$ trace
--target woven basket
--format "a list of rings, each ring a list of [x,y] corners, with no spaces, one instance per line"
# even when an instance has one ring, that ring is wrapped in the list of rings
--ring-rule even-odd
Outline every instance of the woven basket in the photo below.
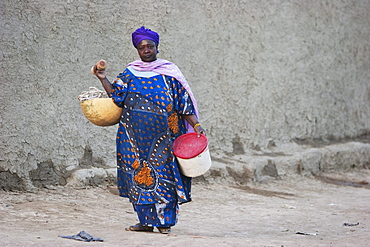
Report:
[[[86,100],[80,103],[81,108],[83,113],[88,120],[92,123],[98,126],[111,126],[116,124],[120,121],[123,109],[119,107],[115,104],[111,98],[96,98],[94,99]]]

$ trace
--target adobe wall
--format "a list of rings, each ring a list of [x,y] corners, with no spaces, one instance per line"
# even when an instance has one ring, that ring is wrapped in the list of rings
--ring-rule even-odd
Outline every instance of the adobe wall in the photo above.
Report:
[[[267,153],[271,147],[281,150],[288,144],[350,140],[370,133],[370,54],[369,50],[370,24],[370,0],[321,1],[255,1],[251,0],[229,1],[218,0],[212,1],[195,0],[97,1],[93,0],[43,1],[39,0],[25,1],[2,0],[0,4],[1,41],[0,45],[1,67],[1,84],[0,125],[2,134],[0,152],[0,187],[7,189],[26,189],[34,186],[65,185],[79,170],[90,169],[89,183],[98,184],[103,181],[93,179],[91,168],[104,179],[114,177],[115,157],[115,134],[117,127],[97,127],[88,122],[82,114],[76,97],[91,86],[102,87],[89,71],[92,65],[101,58],[108,60],[107,74],[111,79],[124,69],[125,65],[138,57],[131,43],[131,33],[143,24],[161,34],[159,57],[170,60],[178,65],[190,83],[199,105],[202,122],[208,133],[211,151],[218,161],[226,160],[233,155],[247,155],[256,152]],[[365,150],[364,164],[369,161]]]

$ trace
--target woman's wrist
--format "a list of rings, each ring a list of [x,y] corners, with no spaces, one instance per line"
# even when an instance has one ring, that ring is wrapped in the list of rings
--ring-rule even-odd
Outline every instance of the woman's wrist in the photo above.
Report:
[[[193,127],[193,128],[196,132],[196,128],[201,126],[202,125],[198,122],[199,123],[196,123]]]
[[[108,78],[106,77],[102,78],[104,79],[100,79],[102,83],[106,82],[110,84],[111,84]]]

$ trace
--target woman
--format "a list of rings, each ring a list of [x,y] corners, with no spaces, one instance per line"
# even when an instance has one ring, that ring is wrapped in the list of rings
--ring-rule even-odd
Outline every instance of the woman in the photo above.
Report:
[[[129,64],[125,70],[111,83],[107,78],[104,70],[97,70],[95,65],[95,74],[100,80],[104,88],[117,105],[123,108],[122,118],[120,122],[116,140],[117,148],[118,186],[121,197],[128,197],[141,222],[125,229],[131,231],[143,231],[152,232],[155,226],[162,233],[167,234],[177,222],[179,204],[191,201],[191,178],[185,176],[180,173],[177,161],[172,152],[172,142],[181,135],[188,132],[195,132],[199,135],[205,133],[197,118],[197,108],[195,99],[187,82],[178,67],[171,62],[161,59],[157,59],[159,40],[159,34],[142,26],[132,34],[132,41],[139,54],[141,60],[137,60]]]

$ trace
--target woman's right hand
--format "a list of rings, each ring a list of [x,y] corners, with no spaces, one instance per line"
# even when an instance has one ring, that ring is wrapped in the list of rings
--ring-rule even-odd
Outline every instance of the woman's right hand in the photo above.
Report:
[[[92,73],[97,76],[100,80],[104,80],[106,77],[105,69],[103,70],[99,70],[97,69],[97,65],[94,65],[91,70]]]
[[[98,69],[98,67],[96,63],[91,69],[91,73],[98,77],[101,83],[108,95],[110,95],[113,89],[113,87],[112,85],[106,76],[105,67],[103,68],[105,69]]]

